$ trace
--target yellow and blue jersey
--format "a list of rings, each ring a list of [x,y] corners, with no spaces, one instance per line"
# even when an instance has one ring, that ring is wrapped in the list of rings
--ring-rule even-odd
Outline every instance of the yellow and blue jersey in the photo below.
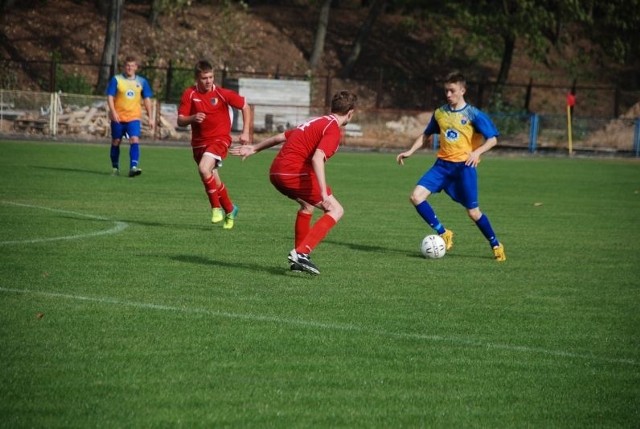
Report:
[[[498,136],[499,132],[489,116],[474,106],[467,104],[461,109],[454,110],[447,104],[438,108],[434,113],[424,132],[425,135],[439,134],[439,141],[440,147],[436,156],[444,160],[454,162],[463,162],[467,160],[469,153],[482,144],[485,139]]]
[[[153,97],[153,93],[147,80],[141,76],[137,76],[130,78],[123,74],[119,74],[111,78],[107,90],[107,96],[114,96],[114,104],[116,112],[122,122],[128,122],[136,120],[141,120],[142,114],[142,108],[141,103],[143,99]]]

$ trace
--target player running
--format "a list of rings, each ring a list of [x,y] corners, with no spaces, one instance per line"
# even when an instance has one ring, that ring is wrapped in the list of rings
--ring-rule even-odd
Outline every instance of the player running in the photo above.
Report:
[[[270,170],[270,181],[280,193],[298,202],[300,206],[296,218],[294,228],[295,246],[288,256],[291,270],[302,271],[316,275],[320,273],[318,267],[311,261],[310,254],[342,217],[344,210],[333,194],[331,187],[326,183],[325,162],[334,155],[338,149],[342,136],[340,128],[346,125],[351,119],[356,108],[357,96],[350,91],[340,91],[333,96],[330,114],[312,119],[294,128],[266,139],[254,145],[239,146],[231,148],[230,153],[244,159],[256,153],[284,142],[282,147],[272,163]],[[321,210],[325,213],[311,226],[312,218],[315,207]]]
[[[417,150],[422,147],[431,139],[433,134],[439,134],[440,146],[435,164],[421,177],[413,191],[410,198],[418,213],[445,241],[447,251],[453,247],[453,232],[447,229],[441,224],[427,199],[431,194],[444,190],[452,199],[465,207],[468,215],[475,223],[490,244],[496,261],[506,261],[504,247],[497,239],[488,217],[480,211],[478,200],[477,166],[480,161],[480,156],[495,146],[499,132],[489,117],[483,112],[465,102],[466,82],[464,76],[457,72],[447,75],[444,86],[447,103],[436,110],[423,134],[418,137],[410,149],[399,154],[396,159],[400,165]]]
[[[177,122],[179,126],[191,126],[192,137],[191,142],[194,160],[198,165],[198,170],[212,209],[211,223],[217,223],[224,220],[223,229],[232,229],[238,213],[238,207],[232,203],[225,185],[222,181],[218,171],[227,155],[229,147],[232,141],[231,134],[231,128],[230,107],[242,110],[243,128],[239,140],[243,145],[250,142],[251,109],[244,98],[234,91],[220,87],[214,84],[214,77],[213,66],[207,61],[199,61],[195,67],[196,84],[184,90],[178,110],[178,117]]]

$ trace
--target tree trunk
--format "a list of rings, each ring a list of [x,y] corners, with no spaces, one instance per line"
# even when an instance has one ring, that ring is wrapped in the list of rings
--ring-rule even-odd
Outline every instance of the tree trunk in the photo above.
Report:
[[[332,0],[323,0],[323,3],[321,7],[320,12],[313,50],[310,59],[310,66],[312,70],[315,70],[323,54],[327,30],[328,28],[330,12],[330,8]]]
[[[343,78],[347,78],[351,77],[352,72],[359,57],[363,46],[367,39],[375,22],[381,13],[383,12],[388,0],[373,0],[369,13],[365,21],[360,28],[352,47],[351,52],[341,72],[340,76]]]
[[[504,42],[504,47],[501,64],[497,80],[498,87],[504,85],[507,81],[510,70],[511,65],[514,51],[515,47],[516,38],[514,34],[510,33],[503,36]]]
[[[158,18],[160,14],[161,10],[161,0],[153,0],[151,6],[151,10],[150,14],[149,19],[150,24],[155,27],[157,26]]]
[[[118,52],[120,41],[120,30],[121,12],[124,4],[124,0],[111,0],[107,22],[105,39],[97,88],[98,91],[103,91],[106,87],[110,76],[117,72],[118,64]]]

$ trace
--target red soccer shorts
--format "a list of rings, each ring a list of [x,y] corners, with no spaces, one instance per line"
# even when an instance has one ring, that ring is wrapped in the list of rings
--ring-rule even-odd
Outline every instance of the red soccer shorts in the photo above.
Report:
[[[270,173],[270,180],[273,185],[279,192],[288,197],[295,200],[299,199],[315,206],[322,202],[322,197],[319,185],[316,177],[313,172],[298,174],[290,174]],[[332,193],[331,188],[327,184],[327,192],[330,196]]]
[[[199,164],[205,152],[211,154],[220,161],[219,164],[227,157],[229,147],[226,142],[222,141],[215,141],[205,146],[193,147],[193,157],[196,163]]]

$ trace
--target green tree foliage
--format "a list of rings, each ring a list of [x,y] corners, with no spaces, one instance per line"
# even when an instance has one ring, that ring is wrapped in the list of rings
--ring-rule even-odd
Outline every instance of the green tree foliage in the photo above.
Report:
[[[591,0],[584,2],[586,8],[583,20],[586,23],[591,40],[604,48],[611,58],[623,65],[630,65],[639,64],[640,54],[640,0],[611,0],[605,1]]]

